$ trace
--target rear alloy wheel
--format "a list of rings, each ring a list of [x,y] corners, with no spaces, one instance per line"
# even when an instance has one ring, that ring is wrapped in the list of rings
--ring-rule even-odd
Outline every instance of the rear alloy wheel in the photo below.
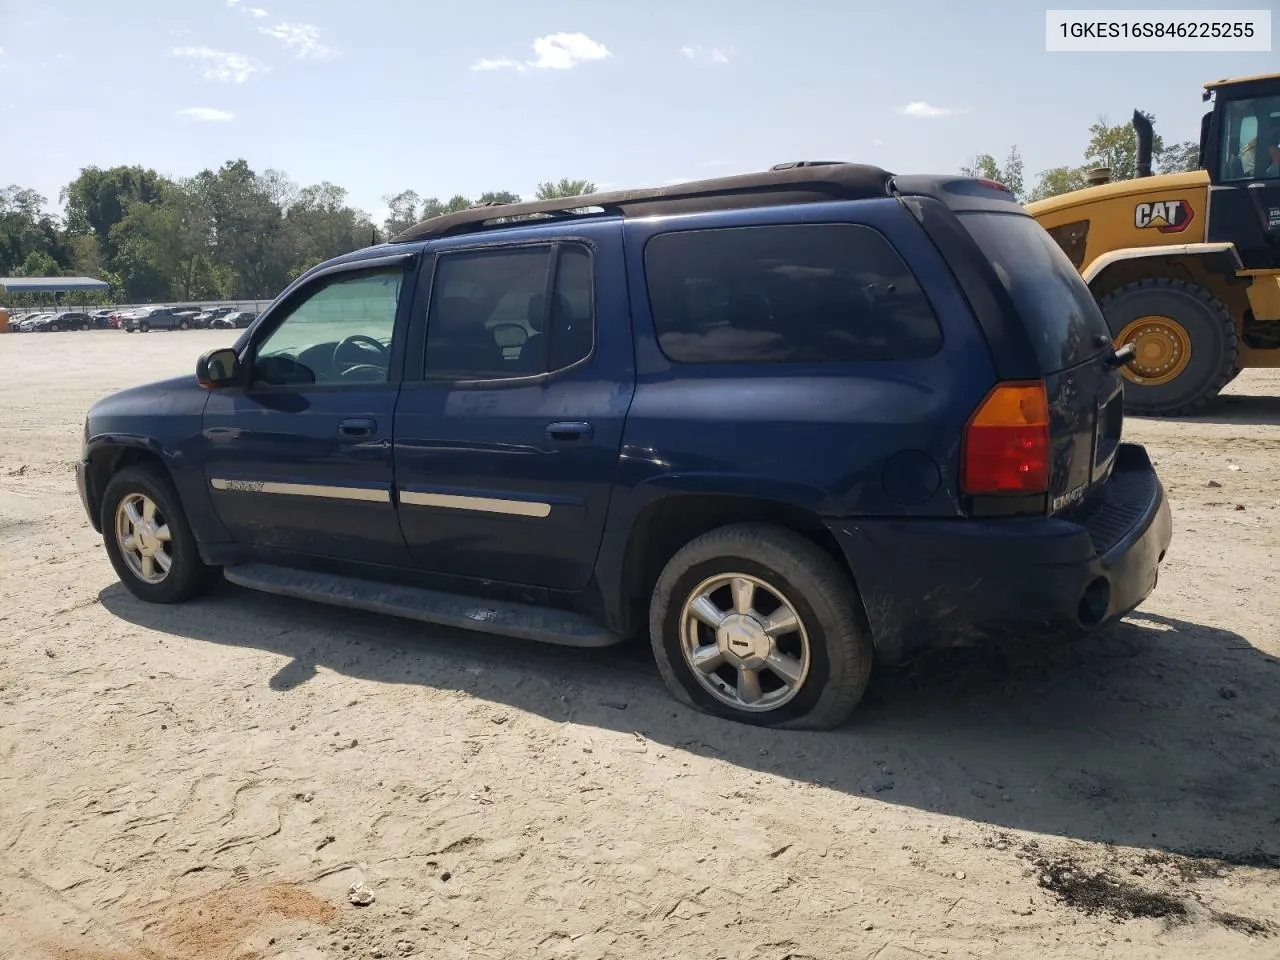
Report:
[[[1187,282],[1160,278],[1140,281],[1121,287],[1099,300],[1117,347],[1133,343],[1137,351],[1133,361],[1121,369],[1125,382],[1125,407],[1132,414],[1150,416],[1175,416],[1193,413],[1211,401],[1237,373],[1238,337],[1233,320],[1223,303],[1206,289]]]
[[[855,587],[839,565],[808,539],[786,528],[759,523],[724,526],[695,539],[675,554],[660,574],[650,606],[650,635],[657,666],[674,697],[704,712],[754,725],[803,729],[831,729],[848,719],[869,682],[874,650],[869,636],[858,615]]]
[[[184,601],[206,591],[216,578],[217,569],[204,565],[172,484],[157,466],[138,465],[124,468],[112,478],[104,492],[100,518],[108,555],[123,585],[138,598],[154,603],[172,603]]]

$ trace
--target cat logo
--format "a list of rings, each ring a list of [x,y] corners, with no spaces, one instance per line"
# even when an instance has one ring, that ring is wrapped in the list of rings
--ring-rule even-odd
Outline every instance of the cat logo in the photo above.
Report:
[[[1139,229],[1153,228],[1162,233],[1181,233],[1194,220],[1194,210],[1187,200],[1167,200],[1161,201],[1138,203],[1135,209],[1135,227]]]

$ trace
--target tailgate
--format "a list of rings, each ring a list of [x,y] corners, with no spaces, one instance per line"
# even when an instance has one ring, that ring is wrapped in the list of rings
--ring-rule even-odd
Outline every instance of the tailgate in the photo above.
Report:
[[[990,261],[1025,328],[1047,389],[1052,455],[1049,497],[1051,513],[1060,513],[1089,499],[1091,491],[1107,482],[1119,444],[1123,422],[1123,379],[1111,358],[1115,349],[1105,319],[1090,290],[1065,254],[1042,227],[1020,207],[1011,204],[1008,213],[989,210],[959,213],[960,221]]]

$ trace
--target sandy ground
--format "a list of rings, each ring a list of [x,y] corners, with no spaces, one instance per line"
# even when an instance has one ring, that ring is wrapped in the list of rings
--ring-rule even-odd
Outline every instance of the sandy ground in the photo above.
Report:
[[[710,719],[673,704],[643,650],[587,653],[440,630],[222,587],[210,598],[175,609],[142,605],[122,589],[82,511],[71,475],[86,407],[112,390],[191,369],[199,351],[234,339],[234,332],[128,334],[106,332],[0,336],[0,816],[0,957],[93,960],[356,957],[799,960],[803,958],[1280,957],[1280,714],[1280,373],[1245,372],[1209,414],[1193,422],[1129,421],[1128,436],[1148,443],[1175,504],[1175,538],[1157,593],[1128,621],[1071,649],[948,653],[876,678],[857,719],[836,733],[775,734]],[[347,902],[356,881],[377,898],[365,907]]]

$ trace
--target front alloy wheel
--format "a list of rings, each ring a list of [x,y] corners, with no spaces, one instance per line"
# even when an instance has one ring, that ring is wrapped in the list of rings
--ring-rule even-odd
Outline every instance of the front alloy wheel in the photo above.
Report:
[[[100,514],[105,546],[112,564],[123,585],[138,598],[153,603],[172,603],[184,601],[205,592],[216,581],[219,570],[202,562],[197,544],[183,513],[180,499],[169,477],[159,465],[139,463],[125,467],[109,479],[103,494]]]
[[[168,576],[173,564],[173,556],[170,550],[172,535],[168,525],[152,499],[144,494],[134,492],[122,499],[116,509],[114,529],[117,542],[122,557],[132,573],[145,583],[158,585]]]

